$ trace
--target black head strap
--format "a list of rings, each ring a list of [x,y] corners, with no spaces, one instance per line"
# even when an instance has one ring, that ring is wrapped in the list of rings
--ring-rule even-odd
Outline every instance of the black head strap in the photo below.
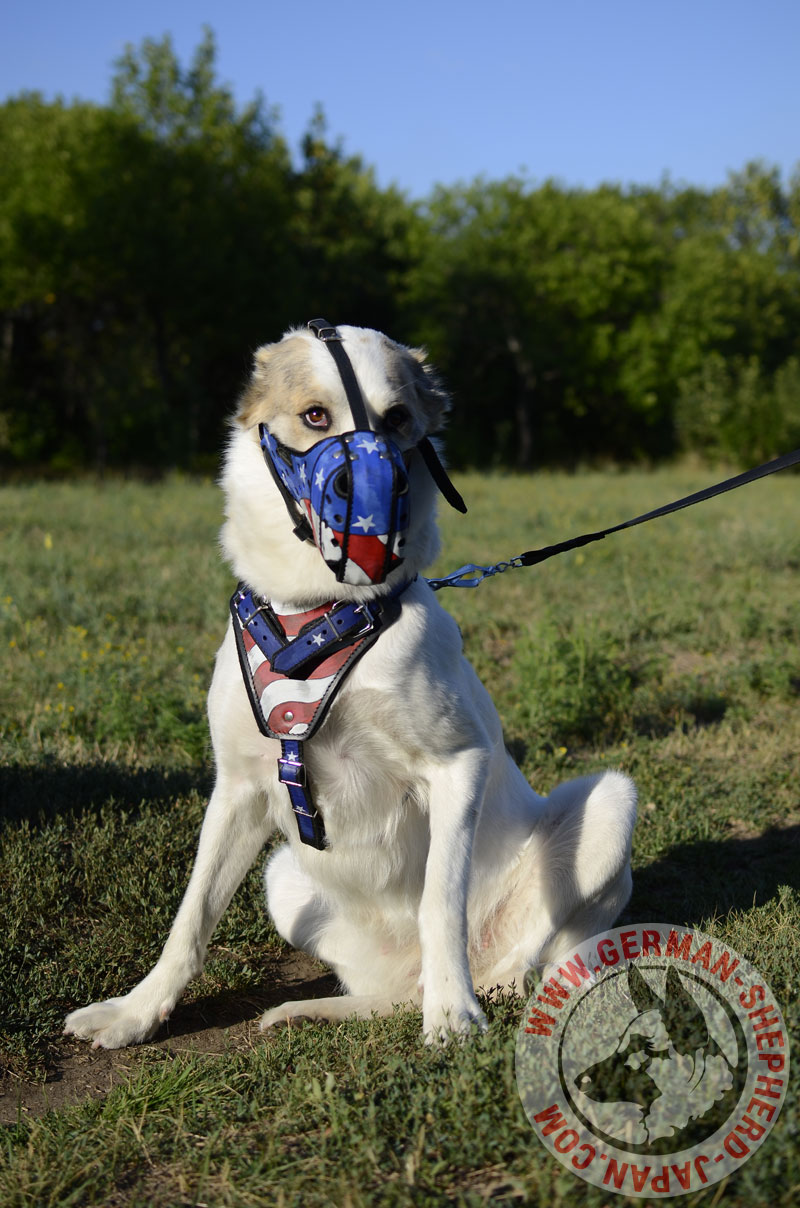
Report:
[[[323,319],[314,319],[307,324],[308,328],[313,331],[317,337],[325,343],[337,366],[343,384],[353,417],[355,430],[370,430],[370,425],[365,404],[351,362],[342,344],[342,338],[336,328]]]
[[[350,360],[342,345],[342,338],[337,329],[322,318],[308,321],[307,327],[320,339],[325,342],[335,361],[341,377],[352,413],[356,429],[368,430],[370,426],[362,394]],[[434,481],[448,503],[463,514],[467,512],[466,504],[450,479],[432,443],[426,435],[417,446]]]

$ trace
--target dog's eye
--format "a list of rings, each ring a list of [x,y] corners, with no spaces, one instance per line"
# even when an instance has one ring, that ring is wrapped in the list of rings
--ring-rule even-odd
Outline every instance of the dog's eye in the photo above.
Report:
[[[409,428],[412,419],[410,411],[404,405],[397,405],[390,408],[383,417],[383,422],[386,428],[391,431],[403,431]]]
[[[330,425],[330,417],[325,408],[320,405],[314,404],[303,413],[301,417],[306,426],[315,429],[322,430],[327,429]]]

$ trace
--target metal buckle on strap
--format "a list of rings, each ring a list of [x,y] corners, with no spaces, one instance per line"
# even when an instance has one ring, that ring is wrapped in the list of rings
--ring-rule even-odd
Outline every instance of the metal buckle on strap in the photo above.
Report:
[[[265,602],[258,604],[255,596],[252,592],[239,590],[237,594],[237,599],[236,604],[237,612],[243,625],[247,625],[260,613],[264,612]],[[243,607],[249,596],[251,607],[246,609]]]
[[[278,769],[278,781],[285,785],[303,788],[307,787],[307,775],[305,766],[302,761],[282,756],[277,759]]]
[[[325,341],[340,340],[341,338],[336,327],[328,325],[326,320],[320,319],[308,321],[307,326],[312,330],[319,339]]]
[[[359,605],[354,605],[352,611],[361,615],[365,622],[362,628],[353,631],[352,623],[343,625],[337,624],[336,617],[337,610],[342,610],[342,605],[338,604],[324,614],[323,619],[328,626],[332,634],[343,640],[356,638],[372,631],[376,626],[379,615],[374,614],[369,602],[365,602]]]
[[[315,626],[318,630],[323,623],[327,626],[330,637],[324,638],[322,642],[316,642],[313,637],[309,640],[316,646],[318,650],[324,653],[326,648],[331,644],[331,641],[337,639],[341,633],[334,620],[336,605],[326,611]]]
[[[354,611],[361,614],[364,617],[365,623],[364,627],[356,632],[355,636],[358,637],[366,634],[372,632],[375,628],[378,622],[380,614],[373,613],[372,607],[368,601],[356,606]]]

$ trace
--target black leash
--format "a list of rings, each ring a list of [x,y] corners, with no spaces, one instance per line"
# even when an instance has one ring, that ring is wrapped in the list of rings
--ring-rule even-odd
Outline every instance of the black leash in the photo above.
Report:
[[[605,538],[609,535],[638,525],[650,520],[673,513],[800,463],[800,448],[759,466],[622,523],[535,550],[531,550],[491,567],[484,567],[471,564],[464,566],[442,578],[427,580],[434,591],[448,586],[461,587],[476,587],[485,579],[508,569],[538,564],[554,556]]]

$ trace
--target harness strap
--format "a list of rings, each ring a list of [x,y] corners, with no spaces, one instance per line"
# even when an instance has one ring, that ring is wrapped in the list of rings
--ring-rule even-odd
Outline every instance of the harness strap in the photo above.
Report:
[[[296,817],[300,839],[305,844],[322,851],[325,846],[325,830],[323,817],[315,808],[308,783],[307,772],[303,758],[303,743],[295,740],[281,740],[281,756],[278,760],[278,780],[287,787],[292,809]]]
[[[235,599],[235,606],[241,621],[269,661],[273,671],[289,678],[303,679],[330,655],[351,644],[357,638],[372,632],[378,622],[379,610],[367,603],[342,602],[335,604],[321,618],[308,621],[291,640],[286,636],[269,602],[265,601],[257,602],[251,590],[240,590]]]
[[[258,602],[252,591],[241,585],[231,601],[242,624],[271,663],[274,656],[280,651],[286,640],[273,611],[266,601]]]
[[[469,564],[461,567],[447,576],[427,580],[430,587],[435,591],[448,586],[470,588],[478,586],[484,579],[513,568],[536,565],[554,556],[602,539],[611,534],[637,526],[647,521],[667,515],[722,494],[800,463],[800,448],[749,470],[619,524],[594,532],[581,535],[562,542],[526,552],[490,567]]]

